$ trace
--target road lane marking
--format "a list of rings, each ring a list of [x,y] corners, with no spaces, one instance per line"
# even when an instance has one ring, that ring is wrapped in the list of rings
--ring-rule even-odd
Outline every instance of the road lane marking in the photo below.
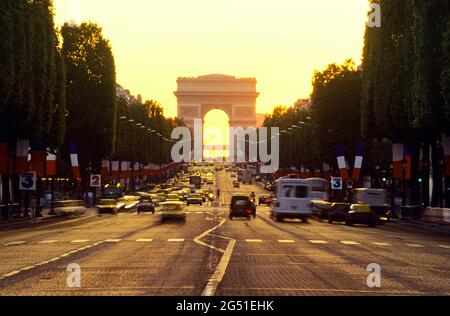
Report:
[[[38,243],[39,244],[50,244],[58,242],[57,240],[44,240]]]
[[[295,243],[295,241],[293,240],[278,240],[278,243]]]
[[[310,243],[315,244],[328,244],[328,242],[324,240],[309,240]]]
[[[373,242],[374,245],[381,246],[391,246],[391,244],[387,243],[377,242]]]
[[[448,245],[437,245],[440,247],[446,249],[450,249],[450,246]]]
[[[142,238],[144,239],[137,239],[136,242],[151,242],[154,240],[152,239],[146,239]]]
[[[26,243],[26,241],[13,241],[15,242],[10,242],[4,245],[4,246],[8,246],[21,245]]]
[[[196,214],[203,214],[203,212],[196,212]]]
[[[74,240],[70,242],[72,243],[86,243],[90,241],[85,239],[81,239],[79,240]]]
[[[184,242],[185,239],[180,239],[182,238],[178,239],[169,239],[166,241],[171,242]]]
[[[223,279],[226,272],[227,267],[231,259],[232,253],[236,244],[236,240],[232,239],[229,243],[222,257],[213,274],[209,280],[201,295],[202,296],[214,296],[220,283]]]
[[[108,239],[104,241],[107,243],[117,243],[123,240],[121,239]]]
[[[259,239],[246,239],[245,241],[248,243],[262,243],[263,241]]]
[[[191,212],[186,212],[186,214],[191,214]]]
[[[409,247],[416,248],[424,248],[424,246],[419,244],[405,244]]]
[[[360,245],[360,243],[353,241],[341,241],[342,244],[347,245]]]
[[[30,270],[35,268],[38,267],[63,259],[73,254],[92,248],[99,245],[103,243],[105,241],[101,241],[90,245],[68,252],[56,257],[36,264],[31,266],[28,266],[19,270],[16,270],[0,276],[0,280],[2,280],[16,275],[22,272]]]

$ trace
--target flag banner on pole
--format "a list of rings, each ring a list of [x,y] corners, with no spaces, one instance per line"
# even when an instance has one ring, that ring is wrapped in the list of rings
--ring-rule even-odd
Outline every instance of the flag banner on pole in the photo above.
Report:
[[[122,161],[121,164],[121,169],[120,176],[121,174],[120,178],[123,179],[128,179],[128,162],[124,161]]]
[[[412,160],[411,153],[408,147],[406,146],[404,146],[404,158],[403,158],[406,162],[405,176],[405,180],[411,180],[411,174]],[[402,171],[403,173],[403,170]]]
[[[402,170],[402,161],[404,157],[404,146],[402,143],[392,144],[393,158],[393,178],[401,179],[403,177]]]
[[[450,136],[443,134],[442,137],[442,141],[445,159],[445,175],[449,177],[450,177]]]
[[[109,164],[110,164],[109,160],[102,160],[101,169],[101,174],[102,178],[104,181],[108,181],[109,177]]]
[[[17,174],[21,174],[25,173],[29,171],[29,165],[28,161],[29,149],[29,140],[24,140],[18,139],[17,141],[16,154],[16,158],[15,173]]]
[[[56,167],[56,155],[51,153],[48,153],[46,159],[46,171],[45,169],[46,176],[56,176],[57,172]]]
[[[7,174],[8,172],[8,144],[6,143],[0,143],[0,174]]]
[[[341,145],[337,147],[337,160],[340,173],[341,176],[344,181],[349,179],[348,169],[347,167],[347,163],[345,159],[344,152],[344,147]]]
[[[323,175],[325,179],[330,179],[332,175],[331,169],[331,165],[326,163],[323,163]]]
[[[77,148],[75,144],[71,143],[69,146],[70,157],[73,173],[73,177],[78,180],[81,179],[80,168],[78,159]]]
[[[44,150],[32,150],[31,157],[31,169],[36,172],[36,177],[41,178],[45,176],[45,169],[46,151]]]
[[[119,181],[119,165],[120,165],[119,161],[112,161],[111,164],[112,174],[112,178],[117,181]]]
[[[361,171],[363,162],[364,151],[362,146],[358,146],[356,151],[354,168],[353,171],[352,178],[354,181],[358,181],[360,178]]]

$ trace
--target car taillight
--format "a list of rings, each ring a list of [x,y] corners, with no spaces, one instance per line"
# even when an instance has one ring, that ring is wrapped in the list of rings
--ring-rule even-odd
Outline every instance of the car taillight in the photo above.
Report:
[[[272,203],[272,200],[268,200],[265,202],[269,203]]]
[[[250,210],[249,210],[244,211],[248,214],[252,214],[253,212]]]

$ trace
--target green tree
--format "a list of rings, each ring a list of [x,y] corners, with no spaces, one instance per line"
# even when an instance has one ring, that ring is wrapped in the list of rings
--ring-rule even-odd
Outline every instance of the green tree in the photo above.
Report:
[[[115,142],[116,110],[116,78],[114,58],[110,44],[103,36],[101,27],[93,23],[84,23],[78,26],[65,23],[61,31],[63,39],[62,53],[67,71],[67,97],[68,121],[67,128],[68,142],[77,143],[81,169],[83,173],[89,165],[98,170],[101,164],[101,160],[112,155],[114,151]]]

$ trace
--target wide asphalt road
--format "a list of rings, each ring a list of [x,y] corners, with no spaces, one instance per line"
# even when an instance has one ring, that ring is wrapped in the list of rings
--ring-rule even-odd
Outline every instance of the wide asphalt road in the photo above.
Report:
[[[92,214],[48,224],[33,224],[17,227],[3,227],[0,231],[0,295],[178,295],[187,296],[210,295],[230,296],[261,295],[450,295],[450,231],[449,227],[392,223],[374,228],[363,226],[348,227],[342,224],[330,224],[313,220],[305,224],[295,220],[279,223],[271,219],[268,206],[257,207],[257,219],[248,220],[244,219],[229,220],[227,204],[232,194],[237,191],[249,194],[253,191],[259,195],[264,191],[256,185],[242,185],[239,190],[232,188],[232,179],[229,173],[221,172],[216,174],[216,185],[222,188],[221,206],[190,206],[186,224],[177,221],[161,223],[161,213],[152,214],[122,213],[117,216]],[[367,284],[368,273],[367,266],[372,263],[378,264],[381,269],[381,288],[370,288]],[[69,288],[66,281],[70,273],[66,269],[72,263],[80,266],[81,287]]]

